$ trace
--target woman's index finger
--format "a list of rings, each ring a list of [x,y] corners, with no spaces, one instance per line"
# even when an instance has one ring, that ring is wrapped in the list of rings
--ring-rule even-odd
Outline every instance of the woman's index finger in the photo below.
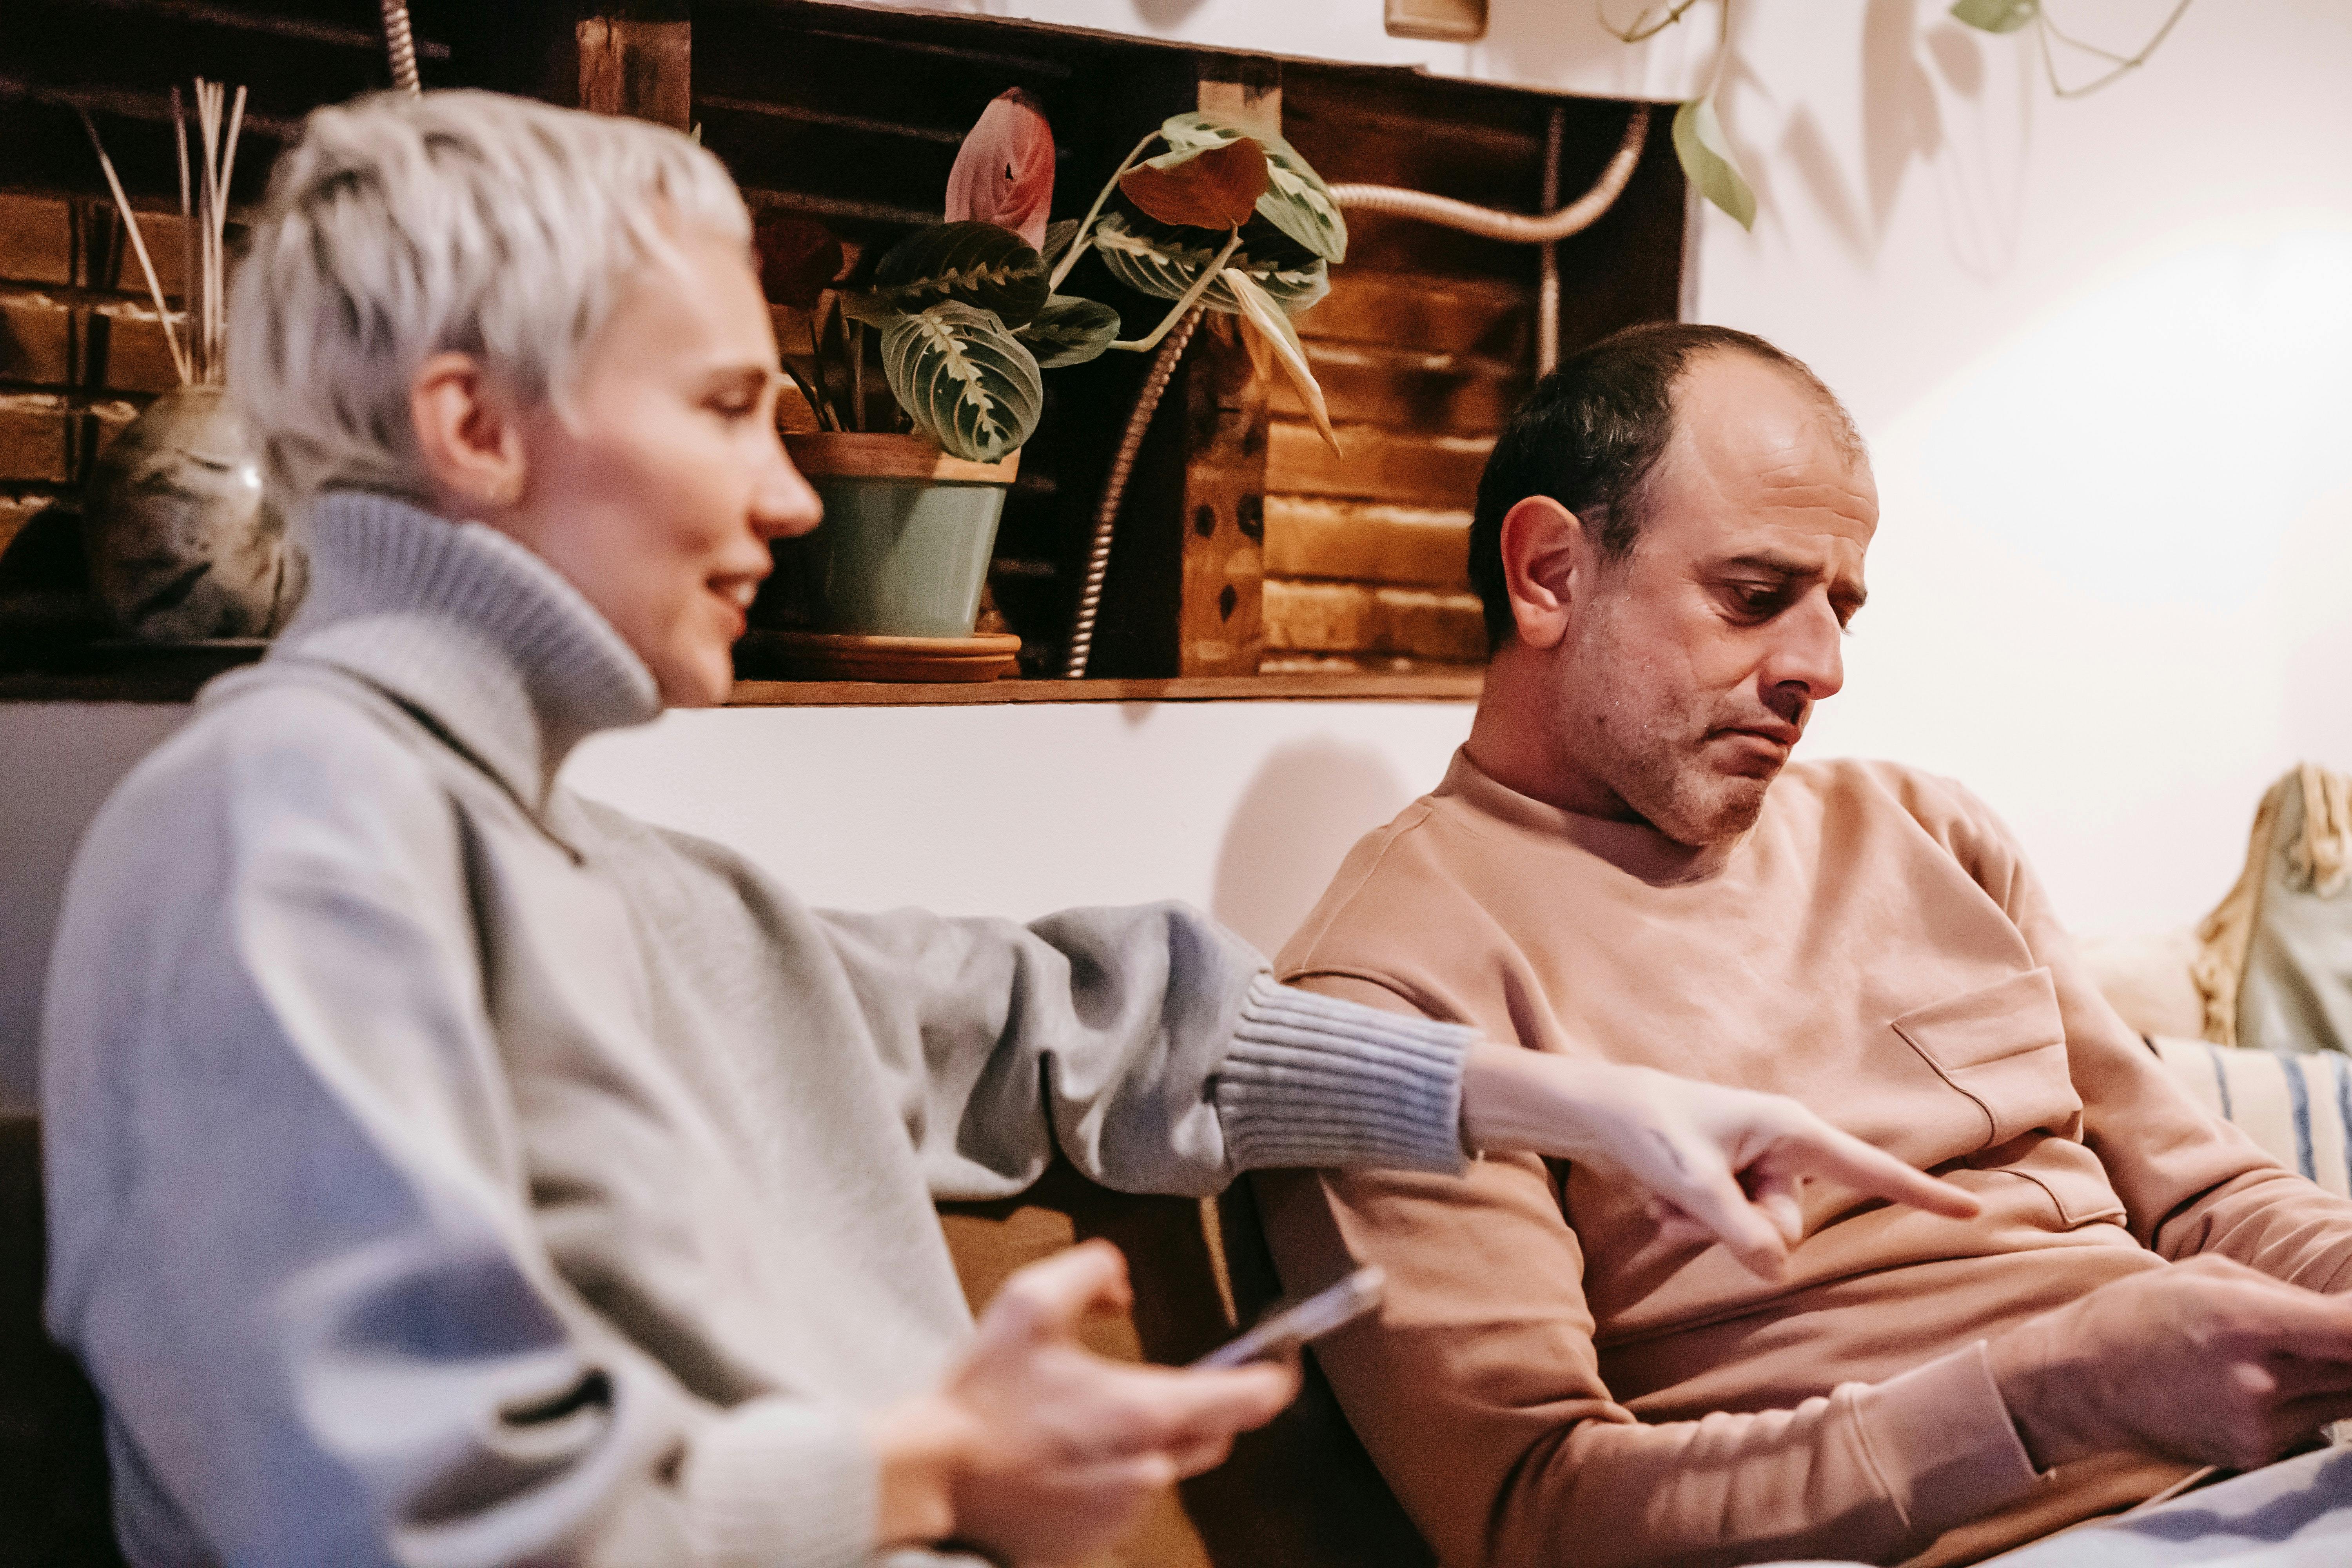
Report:
[[[1864,1193],[1952,1218],[1974,1218],[1981,1210],[1981,1201],[1963,1188],[1927,1173],[1859,1139],[1824,1124],[1790,1137],[1784,1157],[1804,1174],[1833,1180]]]

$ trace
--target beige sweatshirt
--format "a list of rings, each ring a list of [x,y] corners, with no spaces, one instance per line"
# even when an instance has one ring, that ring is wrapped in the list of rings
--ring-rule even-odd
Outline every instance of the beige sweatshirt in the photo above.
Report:
[[[1889,764],[1838,762],[1793,767],[1772,787],[1760,821],[1712,877],[1658,886],[1628,872],[1633,829],[1548,807],[1489,780],[1461,755],[1439,789],[1361,843],[1276,966],[1282,979],[1330,994],[1474,1026],[1493,1038],[1794,1096],[1839,1126],[1979,1194],[1981,1217],[1960,1222],[1810,1187],[1804,1238],[1783,1281],[1759,1280],[1717,1246],[1664,1238],[1631,1186],[1559,1163],[1490,1157],[1465,1177],[1288,1173],[1255,1178],[1286,1286],[1311,1287],[1355,1259],[1382,1264],[1392,1283],[1381,1320],[1326,1341],[1318,1356],[1370,1451],[1446,1565],[1743,1563],[1797,1556],[1964,1562],[2151,1495],[2187,1468],[2122,1454],[2035,1476],[1986,1365],[1986,1337],[2120,1277],[2210,1250],[2318,1289],[2352,1283],[2352,1206],[2280,1168],[2242,1135],[2195,1108],[2095,990],[2011,837],[1982,805],[1956,785]]]

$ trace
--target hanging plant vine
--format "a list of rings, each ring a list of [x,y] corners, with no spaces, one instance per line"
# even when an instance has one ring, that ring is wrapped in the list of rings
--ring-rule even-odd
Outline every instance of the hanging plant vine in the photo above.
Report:
[[[2052,19],[2042,0],[1956,0],[1948,14],[1960,24],[1989,34],[2007,35],[2032,28],[2050,88],[2061,100],[2086,97],[2142,66],[2167,39],[2192,2],[2179,0],[2148,41],[2133,55],[2121,55],[2067,34]],[[1752,228],[1756,207],[1753,193],[1737,163],[1719,123],[1716,101],[1728,50],[1730,0],[1722,0],[1726,39],[1704,92],[1679,106],[1673,126],[1673,141],[1686,178],[1702,196],[1748,228]],[[1628,46],[1645,42],[1683,21],[1700,0],[1675,0],[1658,7],[1645,5],[1630,23],[1620,25],[1609,16],[1605,0],[1595,0],[1597,19],[1604,29]],[[2053,42],[2109,62],[2110,68],[2091,80],[2069,87],[2060,79]]]

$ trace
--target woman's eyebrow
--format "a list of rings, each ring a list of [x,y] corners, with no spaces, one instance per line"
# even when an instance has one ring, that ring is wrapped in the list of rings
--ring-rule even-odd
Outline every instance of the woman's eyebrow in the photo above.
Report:
[[[701,378],[703,385],[712,390],[757,387],[763,390],[770,383],[780,383],[782,379],[781,371],[761,362],[740,362],[716,365],[707,371]]]

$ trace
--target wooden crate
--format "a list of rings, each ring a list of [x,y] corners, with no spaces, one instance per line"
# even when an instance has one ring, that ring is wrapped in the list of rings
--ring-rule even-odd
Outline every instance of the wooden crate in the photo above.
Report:
[[[739,179],[756,214],[788,211],[824,220],[855,254],[936,219],[960,139],[993,96],[1018,86],[1045,104],[1057,134],[1056,216],[1076,217],[1127,149],[1167,115],[1203,104],[1266,117],[1331,181],[1392,183],[1527,212],[1538,205],[1544,138],[1555,110],[1564,117],[1563,195],[1584,190],[1616,146],[1629,107],[1368,68],[1269,59],[979,16],[785,0],[697,0],[596,4],[514,3],[420,9],[420,55],[427,86],[482,86],[690,121]],[[1329,296],[1297,322],[1339,429],[1341,454],[1324,448],[1287,384],[1255,379],[1229,320],[1202,330],[1138,452],[1116,536],[1089,674],[1112,680],[1248,677],[1262,671],[1459,672],[1480,662],[1465,600],[1466,519],[1486,452],[1534,374],[1537,251],[1359,211]],[[327,0],[22,0],[9,8],[0,128],[11,149],[0,229],[0,540],[73,498],[97,447],[171,379],[158,323],[129,273],[76,110],[89,109],[142,207],[175,205],[166,91],[197,72],[252,88],[235,199],[257,201],[272,162],[312,107],[389,84],[373,15]],[[1150,356],[1123,353],[1047,375],[1047,410],[1006,506],[990,584],[994,607],[1025,643],[1024,675],[1057,673],[1106,473]],[[1661,116],[1631,186],[1600,224],[1559,247],[1565,350],[1627,323],[1675,314],[1681,267],[1683,187]],[[1139,333],[1166,304],[1125,293],[1088,258],[1069,286],[1115,305]],[[167,274],[181,258],[167,212],[152,237]],[[804,316],[780,309],[775,325],[789,354],[807,334]]]

